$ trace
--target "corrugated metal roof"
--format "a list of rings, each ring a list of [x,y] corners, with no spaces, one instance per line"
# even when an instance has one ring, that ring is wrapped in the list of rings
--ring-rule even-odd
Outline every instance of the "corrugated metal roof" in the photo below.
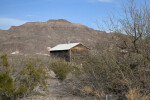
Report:
[[[81,43],[69,43],[67,44],[60,44],[50,49],[49,51],[55,51],[68,50],[77,45]]]

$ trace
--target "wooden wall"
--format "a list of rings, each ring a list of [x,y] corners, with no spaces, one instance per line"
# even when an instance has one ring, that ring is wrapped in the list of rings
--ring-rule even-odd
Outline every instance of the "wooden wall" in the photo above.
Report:
[[[73,60],[77,60],[75,61],[82,60],[83,60],[88,57],[89,53],[88,52],[88,48],[84,46],[81,44],[78,45],[70,49],[70,59]]]

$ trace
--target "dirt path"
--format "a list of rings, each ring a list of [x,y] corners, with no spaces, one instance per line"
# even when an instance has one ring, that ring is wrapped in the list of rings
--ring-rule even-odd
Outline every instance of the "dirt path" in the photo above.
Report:
[[[97,100],[91,97],[83,97],[72,95],[71,92],[72,90],[71,89],[79,83],[72,81],[74,80],[68,79],[67,79],[63,82],[59,82],[57,78],[53,77],[54,78],[50,78],[48,81],[48,85],[47,85],[49,92],[49,93],[43,96],[39,95],[31,96],[26,98],[20,99],[23,100]]]

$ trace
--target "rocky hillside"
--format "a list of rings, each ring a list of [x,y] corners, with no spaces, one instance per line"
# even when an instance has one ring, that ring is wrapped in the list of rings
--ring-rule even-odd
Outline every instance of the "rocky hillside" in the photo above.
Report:
[[[19,51],[19,52],[24,54],[37,53],[48,53],[47,48],[48,47],[52,47],[58,44],[63,43],[67,43],[68,41],[73,42],[80,42],[92,48],[99,39],[102,42],[107,41],[109,36],[106,33],[106,32],[94,30],[95,29],[88,28],[88,27],[78,23],[72,23],[67,21],[63,19],[58,19],[60,20],[50,20],[46,22],[28,22],[20,26],[13,26],[8,30],[0,30],[0,53],[4,52],[9,54],[15,51]]]

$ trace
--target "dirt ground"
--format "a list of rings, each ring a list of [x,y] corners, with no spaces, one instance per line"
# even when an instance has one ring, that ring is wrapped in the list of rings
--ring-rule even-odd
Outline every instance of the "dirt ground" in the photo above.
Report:
[[[66,79],[62,82],[61,82],[56,78],[54,73],[52,72],[50,72],[51,75],[50,76],[52,77],[47,80],[48,84],[47,85],[48,91],[49,92],[37,95],[33,95],[22,99],[21,100],[119,100],[115,97],[110,96],[106,99],[106,97],[105,96],[100,99],[94,98],[96,97],[88,96],[84,96],[79,93],[81,92],[75,91],[77,92],[74,96],[73,89],[77,88],[80,84],[80,83],[81,82],[76,79],[72,78],[72,76],[70,75],[68,75],[67,79]],[[38,88],[37,91],[39,92]],[[40,92],[42,93],[42,91]]]
[[[96,98],[92,97],[86,97],[78,96],[74,95],[71,93],[73,88],[79,84],[78,82],[72,79],[69,79],[69,78],[63,81],[64,82],[59,82],[59,80],[54,76],[56,75],[51,75],[52,77],[48,79],[48,82],[47,87],[49,91],[49,92],[44,95],[35,95],[31,96],[21,99],[22,100],[97,100]]]

